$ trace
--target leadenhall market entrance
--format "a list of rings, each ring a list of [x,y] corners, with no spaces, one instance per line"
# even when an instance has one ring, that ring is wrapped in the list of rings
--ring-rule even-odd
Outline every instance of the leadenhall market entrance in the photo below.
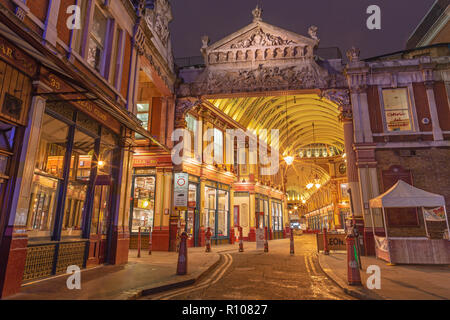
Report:
[[[337,189],[341,183],[347,183],[352,190],[355,220],[362,228],[363,214],[353,148],[353,123],[349,89],[340,52],[337,48],[319,49],[318,27],[312,26],[308,29],[308,36],[303,36],[263,22],[261,9],[257,8],[252,12],[254,22],[212,44],[207,36],[201,38],[204,65],[189,65],[188,60],[179,61],[181,83],[177,91],[176,127],[200,134],[209,128],[214,128],[214,145],[228,150],[232,144],[223,138],[228,128],[242,128],[247,130],[247,141],[238,148],[246,154],[238,157],[250,159],[249,141],[257,136],[259,143],[270,147],[271,152],[279,153],[279,170],[270,174],[265,174],[259,157],[256,164],[236,162],[237,142],[233,139],[234,157],[226,155],[227,163],[213,163],[216,174],[230,175],[231,210],[225,208],[230,214],[227,221],[232,237],[238,236],[238,227],[242,227],[244,241],[255,241],[256,229],[267,229],[269,239],[289,237],[290,216],[303,216],[329,204],[335,209],[331,213],[329,228],[335,231],[343,229],[338,208],[345,201]],[[202,201],[205,228],[209,226],[217,239],[226,238],[220,214],[219,189],[211,188],[205,181],[205,195]],[[195,163],[204,168],[208,168],[208,163],[201,162],[201,157],[188,156],[183,163],[183,169]],[[272,142],[271,129],[279,130],[279,139]],[[344,166],[349,167],[346,173],[338,169]],[[358,60],[356,50],[350,58]]]

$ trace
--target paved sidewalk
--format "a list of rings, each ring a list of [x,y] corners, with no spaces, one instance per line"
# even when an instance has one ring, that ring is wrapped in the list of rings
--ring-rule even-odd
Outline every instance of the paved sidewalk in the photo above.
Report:
[[[154,251],[150,256],[146,250],[141,252],[141,258],[136,258],[137,250],[129,250],[129,260],[128,264],[118,266],[108,265],[82,270],[81,275],[81,290],[68,290],[66,283],[68,275],[57,276],[50,279],[46,279],[22,286],[21,293],[5,298],[15,300],[117,300],[133,299],[146,294],[167,290],[192,284],[200,277],[219,263],[220,258],[219,251],[238,250],[237,245],[223,245],[214,247],[211,253],[205,253],[205,247],[188,248],[188,275],[176,275],[178,252],[160,252]]]
[[[395,265],[391,266],[387,265],[385,261],[372,257],[362,257],[362,264],[363,270],[360,271],[363,287],[351,286],[347,285],[347,270],[346,253],[339,253],[333,252],[327,256],[322,253],[319,254],[319,263],[324,272],[343,289],[347,293],[361,299],[414,300],[423,300],[450,299],[450,265]],[[380,267],[381,273],[381,289],[377,289],[369,290],[366,285],[367,278],[371,275],[366,273],[368,265],[376,265]]]

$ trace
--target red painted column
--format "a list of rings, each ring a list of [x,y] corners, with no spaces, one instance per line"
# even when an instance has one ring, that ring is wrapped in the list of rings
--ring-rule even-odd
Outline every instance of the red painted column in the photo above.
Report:
[[[19,292],[21,286],[26,260],[28,239],[25,228],[16,228],[12,226],[8,226],[6,229],[1,242],[0,253],[0,298],[2,298]]]

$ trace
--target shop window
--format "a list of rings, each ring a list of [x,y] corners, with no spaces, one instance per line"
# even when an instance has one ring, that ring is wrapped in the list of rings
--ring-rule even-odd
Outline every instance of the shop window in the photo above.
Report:
[[[408,88],[398,88],[396,89],[383,89],[382,91],[384,107],[385,116],[387,129],[389,132],[406,131],[411,131],[412,127],[409,103]]]
[[[67,188],[64,210],[62,233],[63,236],[80,236],[81,232],[82,220],[84,204],[86,199],[86,194],[93,165],[93,158],[95,142],[94,138],[77,129],[74,136],[73,148],[70,167],[69,180]]]
[[[115,35],[112,59],[110,82],[116,89],[120,89],[120,74],[122,70],[123,60],[124,32],[121,28],[117,28]]]
[[[150,112],[149,105],[148,103],[137,103],[137,113],[136,115],[138,119],[142,121],[142,125],[146,130],[150,130],[149,125]],[[144,137],[136,132],[135,137],[137,139],[144,139]]]
[[[102,66],[101,66],[104,58],[105,44],[106,34],[108,22],[107,18],[103,14],[98,7],[95,7],[91,30],[89,37],[88,49],[87,62],[94,68],[98,71],[100,71]]]
[[[56,202],[58,189],[60,185],[63,174],[64,162],[64,157],[66,150],[68,131],[68,125],[63,122],[56,119],[47,114],[44,114],[39,145],[36,157],[35,170],[33,178],[30,199],[30,205],[27,223],[30,237],[37,236],[50,236],[53,228],[53,224],[56,210]]]
[[[197,130],[197,123],[198,125],[197,119],[193,116],[189,114],[186,115],[187,130],[189,131],[190,137],[190,146],[186,149],[191,155],[191,157],[195,157],[195,142]]]
[[[222,190],[218,190],[218,201],[217,224],[217,232],[216,236],[219,237],[227,237],[228,235],[228,228],[229,206],[229,192],[227,191]]]
[[[215,223],[216,201],[216,190],[215,188],[205,187],[205,199],[204,218],[204,222],[205,230],[208,226],[209,227],[211,228],[211,232],[214,237],[215,233]]]
[[[223,164],[223,132],[220,130],[216,128],[214,128],[214,149],[213,147],[214,153],[214,161],[219,164]]]
[[[8,170],[9,160],[13,150],[13,146],[16,128],[14,126],[0,121],[0,178],[8,177]]]
[[[193,184],[189,184],[188,195],[188,209],[185,213],[185,218],[184,216],[186,226],[185,230],[188,234],[189,238],[192,238],[194,234],[195,222],[195,211],[196,207],[197,191],[197,185]]]
[[[112,175],[112,170],[114,166],[114,155],[118,145],[118,140],[116,136],[109,130],[105,128],[102,128],[102,132],[101,136],[99,157],[98,158],[98,175]]]
[[[141,231],[148,232],[153,225],[154,216],[155,200],[155,176],[135,176],[134,179],[133,189],[134,191],[133,196],[132,219],[131,227],[133,232],[138,232],[139,227],[141,227]]]

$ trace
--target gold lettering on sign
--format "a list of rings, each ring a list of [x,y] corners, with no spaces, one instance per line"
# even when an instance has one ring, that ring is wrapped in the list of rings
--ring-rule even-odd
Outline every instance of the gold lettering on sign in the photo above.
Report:
[[[12,53],[13,53],[13,49],[9,47],[5,46],[2,42],[2,44],[0,44],[0,47],[2,54],[8,57],[13,58]]]

